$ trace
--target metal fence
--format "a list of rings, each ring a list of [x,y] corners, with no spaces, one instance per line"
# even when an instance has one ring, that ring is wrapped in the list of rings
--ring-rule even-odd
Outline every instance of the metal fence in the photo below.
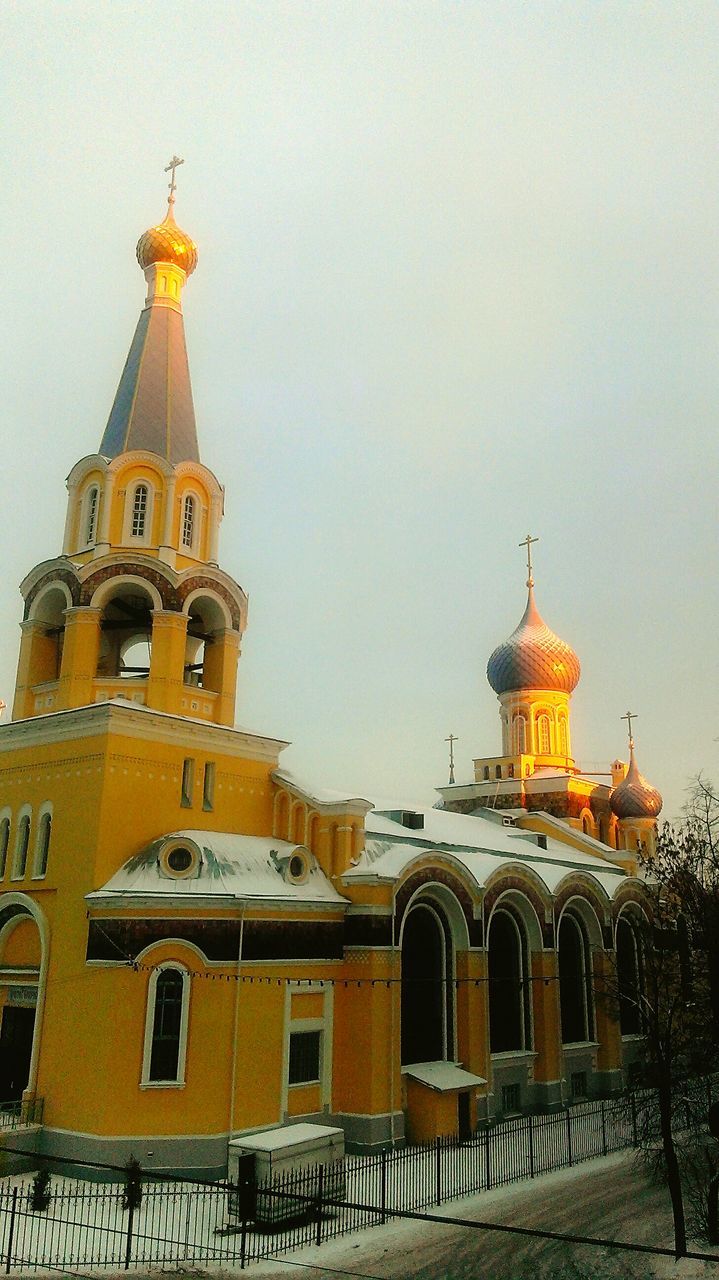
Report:
[[[253,1261],[386,1221],[395,1210],[417,1210],[571,1165],[632,1146],[636,1139],[636,1109],[626,1100],[585,1102],[555,1114],[516,1118],[479,1131],[463,1142],[453,1136],[425,1144],[385,1150],[369,1156],[346,1156],[338,1165],[295,1171],[270,1184],[240,1189],[227,1183],[145,1182],[139,1207],[124,1207],[124,1186],[120,1183],[89,1183],[52,1175],[49,1206],[35,1209],[30,1179],[0,1181],[0,1268],[7,1273],[56,1267],[127,1268],[162,1263],[230,1263],[244,1267]]]
[[[20,1128],[42,1124],[44,1100],[36,1097],[26,1100],[19,1100],[8,1102],[0,1102],[0,1130]]]

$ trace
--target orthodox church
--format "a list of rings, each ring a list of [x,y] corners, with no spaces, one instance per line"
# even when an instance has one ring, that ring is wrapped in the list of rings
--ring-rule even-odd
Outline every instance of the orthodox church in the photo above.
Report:
[[[502,754],[475,761],[473,780],[440,788],[439,807],[377,810],[368,798],[321,789],[282,769],[285,742],[234,726],[237,665],[248,613],[245,591],[218,562],[225,489],[200,458],[183,326],[182,293],[197,265],[197,247],[175,221],[175,157],[166,217],[141,236],[136,251],[148,290],[100,446],[71,470],[62,552],[31,569],[21,586],[24,605],[13,720],[0,726],[0,1104],[22,1100],[39,1123],[4,1140],[77,1161],[125,1162],[132,1154],[147,1168],[219,1176],[227,1170],[227,1139],[304,1119],[339,1124],[355,1151],[473,1129],[486,1120],[619,1091],[642,1047],[638,1026],[629,1007],[615,1018],[597,995],[607,971],[638,972],[635,922],[644,902],[637,848],[651,850],[661,798],[640,775],[633,755],[604,778],[582,773],[572,758],[569,703],[580,673],[578,657],[541,621],[530,570],[528,607],[516,631],[491,656],[487,676],[500,701]]]

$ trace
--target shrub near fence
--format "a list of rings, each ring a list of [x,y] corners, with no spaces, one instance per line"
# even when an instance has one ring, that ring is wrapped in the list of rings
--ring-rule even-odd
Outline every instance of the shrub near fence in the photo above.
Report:
[[[245,1267],[249,1262],[386,1221],[395,1210],[417,1210],[571,1165],[632,1146],[635,1140],[632,1105],[626,1100],[586,1102],[555,1114],[523,1117],[480,1130],[465,1141],[446,1137],[429,1144],[386,1150],[370,1156],[345,1156],[341,1169],[319,1178],[316,1166],[255,1189],[265,1217],[271,1201],[297,1206],[297,1217],[270,1228],[228,1214],[237,1204],[237,1189],[225,1183],[147,1182],[143,1187],[141,1204],[135,1208],[123,1209],[123,1185],[80,1182],[53,1176],[49,1209],[33,1213],[30,1186],[0,1187],[0,1264],[8,1272],[64,1266],[129,1268],[148,1264],[226,1262]],[[346,1199],[329,1194],[345,1181]]]

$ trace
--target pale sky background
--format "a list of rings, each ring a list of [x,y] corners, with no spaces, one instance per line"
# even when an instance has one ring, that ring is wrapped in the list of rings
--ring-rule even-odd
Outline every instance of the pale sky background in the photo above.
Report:
[[[165,210],[165,163],[179,152],[177,220],[199,242],[200,266],[185,290],[185,317],[202,458],[227,487],[220,561],[250,594],[250,618],[240,668],[238,723],[293,741],[283,763],[322,786],[431,803],[447,775],[445,736],[457,734],[458,779],[470,778],[472,758],[500,750],[499,706],[484,677],[488,654],[516,626],[525,605],[522,536],[536,533],[537,598],[546,621],[578,650],[584,671],[571,710],[575,756],[589,766],[627,752],[622,712],[636,710],[639,766],[665,796],[665,816],[678,813],[691,775],[719,776],[717,700],[717,442],[719,282],[719,8],[715,3],[341,2],[9,3],[0,11],[0,162],[4,239],[0,363],[5,520],[0,545],[0,696],[11,702],[21,611],[17,585],[34,563],[60,553],[68,470],[100,440],[145,293],[134,243]]]

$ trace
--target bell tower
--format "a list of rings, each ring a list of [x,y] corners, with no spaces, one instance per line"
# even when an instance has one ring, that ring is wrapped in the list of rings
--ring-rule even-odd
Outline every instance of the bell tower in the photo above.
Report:
[[[218,566],[218,538],[225,492],[213,473],[200,462],[182,310],[182,292],[198,261],[197,246],[175,221],[175,173],[182,160],[175,156],[166,169],[172,173],[166,216],[142,235],[135,251],[147,285],[146,296],[98,452],[78,461],[67,479],[68,503],[62,554],[35,567],[21,585],[25,606],[13,715],[19,719],[116,699],[223,725],[233,725],[239,646],[247,621],[247,598],[239,585]]]

